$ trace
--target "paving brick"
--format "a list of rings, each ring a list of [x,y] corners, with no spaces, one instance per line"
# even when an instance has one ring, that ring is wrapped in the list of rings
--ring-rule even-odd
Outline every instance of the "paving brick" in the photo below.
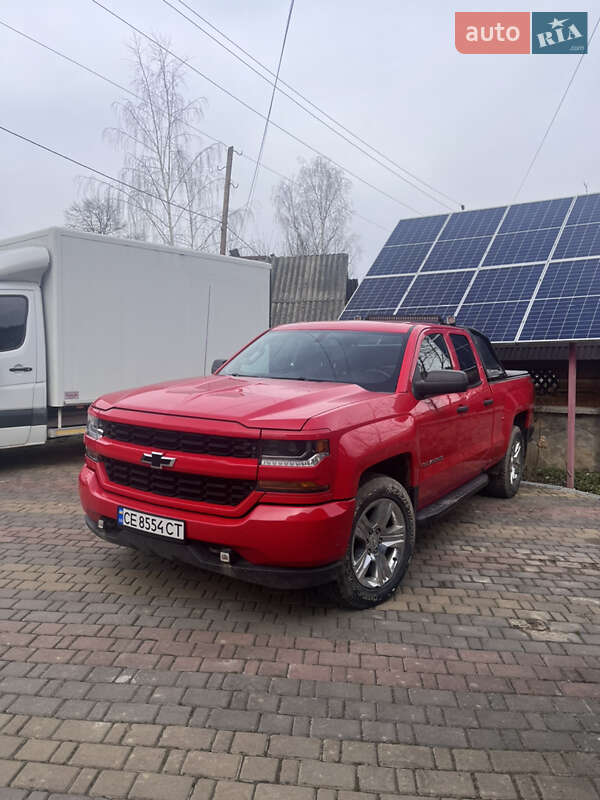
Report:
[[[274,782],[278,771],[279,763],[278,759],[274,758],[255,756],[246,756],[243,760],[240,775],[241,780],[256,782]]]
[[[480,795],[483,800],[517,800],[517,794],[512,781],[509,775],[505,775],[490,773],[476,773],[475,778],[479,791]]]
[[[302,758],[315,759],[319,757],[321,742],[317,739],[296,736],[274,735],[270,737],[268,751],[271,756],[279,757]]]
[[[233,736],[233,740],[230,748],[232,753],[239,753],[247,755],[263,755],[268,746],[268,738],[265,734],[254,733],[238,732]]]
[[[94,721],[72,720],[66,720],[61,723],[53,734],[53,738],[63,740],[68,740],[78,742],[86,742],[99,743],[106,737],[111,727],[110,723]]]
[[[90,793],[93,796],[104,796],[108,798],[123,798],[127,797],[129,791],[136,777],[136,773],[130,772],[107,770],[102,770],[93,784]]]
[[[197,751],[192,751],[185,758],[182,769],[184,773],[200,777],[217,778],[235,778],[241,763],[241,757],[233,754],[219,753],[212,753]]]
[[[215,791],[212,800],[251,800],[254,790],[254,785],[228,781],[218,781],[215,787]],[[196,800],[201,800],[200,794]]]
[[[13,785],[17,787],[58,792],[66,791],[77,775],[78,771],[75,767],[69,766],[38,763],[29,763],[24,765],[23,769],[17,774],[13,781]]]
[[[460,772],[432,771],[428,770],[417,770],[416,775],[417,786],[421,794],[437,797],[453,797],[466,798],[477,797],[477,793],[474,786],[470,773]]]
[[[426,747],[406,745],[383,744],[378,746],[380,764],[402,768],[431,768],[435,767],[432,749]]]
[[[108,769],[118,769],[123,766],[129,753],[129,748],[122,746],[86,743],[78,746],[71,760],[71,763],[78,766],[89,766]]]
[[[165,759],[167,751],[162,748],[137,746],[132,749],[125,764],[125,769],[138,772],[161,772],[161,766]]]
[[[325,763],[319,761],[306,759],[300,762],[299,782],[305,784],[318,787],[328,787],[344,789],[353,789],[355,786],[355,767],[350,765]]]
[[[370,766],[371,765],[358,765],[357,770],[358,785],[361,791],[370,792],[377,792],[394,791],[396,783],[394,770],[390,768]]]
[[[255,712],[224,709],[215,709],[210,714],[208,718],[208,725],[216,729],[224,729],[234,731],[256,731],[258,727],[259,717],[259,713]]]
[[[27,739],[14,758],[18,760],[31,761],[48,761],[59,746],[59,742],[37,739]]]
[[[143,773],[138,775],[131,789],[129,796],[132,800],[167,800],[186,800],[189,796],[193,783],[191,778],[180,776],[164,775],[148,773]]]
[[[346,741],[342,743],[342,753],[341,760],[345,763],[366,764],[377,765],[377,752],[375,743],[351,741]]]

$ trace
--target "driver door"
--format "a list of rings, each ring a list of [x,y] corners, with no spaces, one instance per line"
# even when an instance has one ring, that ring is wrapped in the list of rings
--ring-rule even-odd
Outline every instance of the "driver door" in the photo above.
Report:
[[[0,448],[24,445],[28,443],[30,436],[33,416],[36,357],[36,342],[34,293],[27,290],[0,290]]]
[[[412,413],[415,423],[417,443],[419,486],[418,508],[422,508],[439,499],[465,482],[460,464],[459,419],[457,408],[460,404],[461,394],[444,394],[422,399],[418,399]],[[419,344],[418,355],[413,375],[419,377],[432,370],[453,369],[449,348],[443,332],[429,331],[422,336]]]

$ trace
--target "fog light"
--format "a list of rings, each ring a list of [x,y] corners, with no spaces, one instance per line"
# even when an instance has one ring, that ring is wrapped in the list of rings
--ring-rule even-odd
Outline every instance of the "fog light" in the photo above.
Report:
[[[95,452],[88,447],[86,445],[85,452],[86,457],[95,462],[99,462],[100,458],[99,454]]]

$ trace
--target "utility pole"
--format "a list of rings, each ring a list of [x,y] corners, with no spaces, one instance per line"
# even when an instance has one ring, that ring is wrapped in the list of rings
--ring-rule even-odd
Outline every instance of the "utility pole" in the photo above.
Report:
[[[221,230],[220,254],[225,256],[226,252],[229,205],[232,165],[234,146],[229,146],[227,152],[227,157],[225,174],[225,178]]]

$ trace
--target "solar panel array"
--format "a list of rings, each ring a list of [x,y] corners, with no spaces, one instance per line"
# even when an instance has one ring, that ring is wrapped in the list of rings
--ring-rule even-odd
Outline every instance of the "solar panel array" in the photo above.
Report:
[[[496,342],[600,339],[600,193],[509,206],[400,220],[342,314],[342,320],[373,315],[429,314],[456,315],[458,323],[478,328]]]

